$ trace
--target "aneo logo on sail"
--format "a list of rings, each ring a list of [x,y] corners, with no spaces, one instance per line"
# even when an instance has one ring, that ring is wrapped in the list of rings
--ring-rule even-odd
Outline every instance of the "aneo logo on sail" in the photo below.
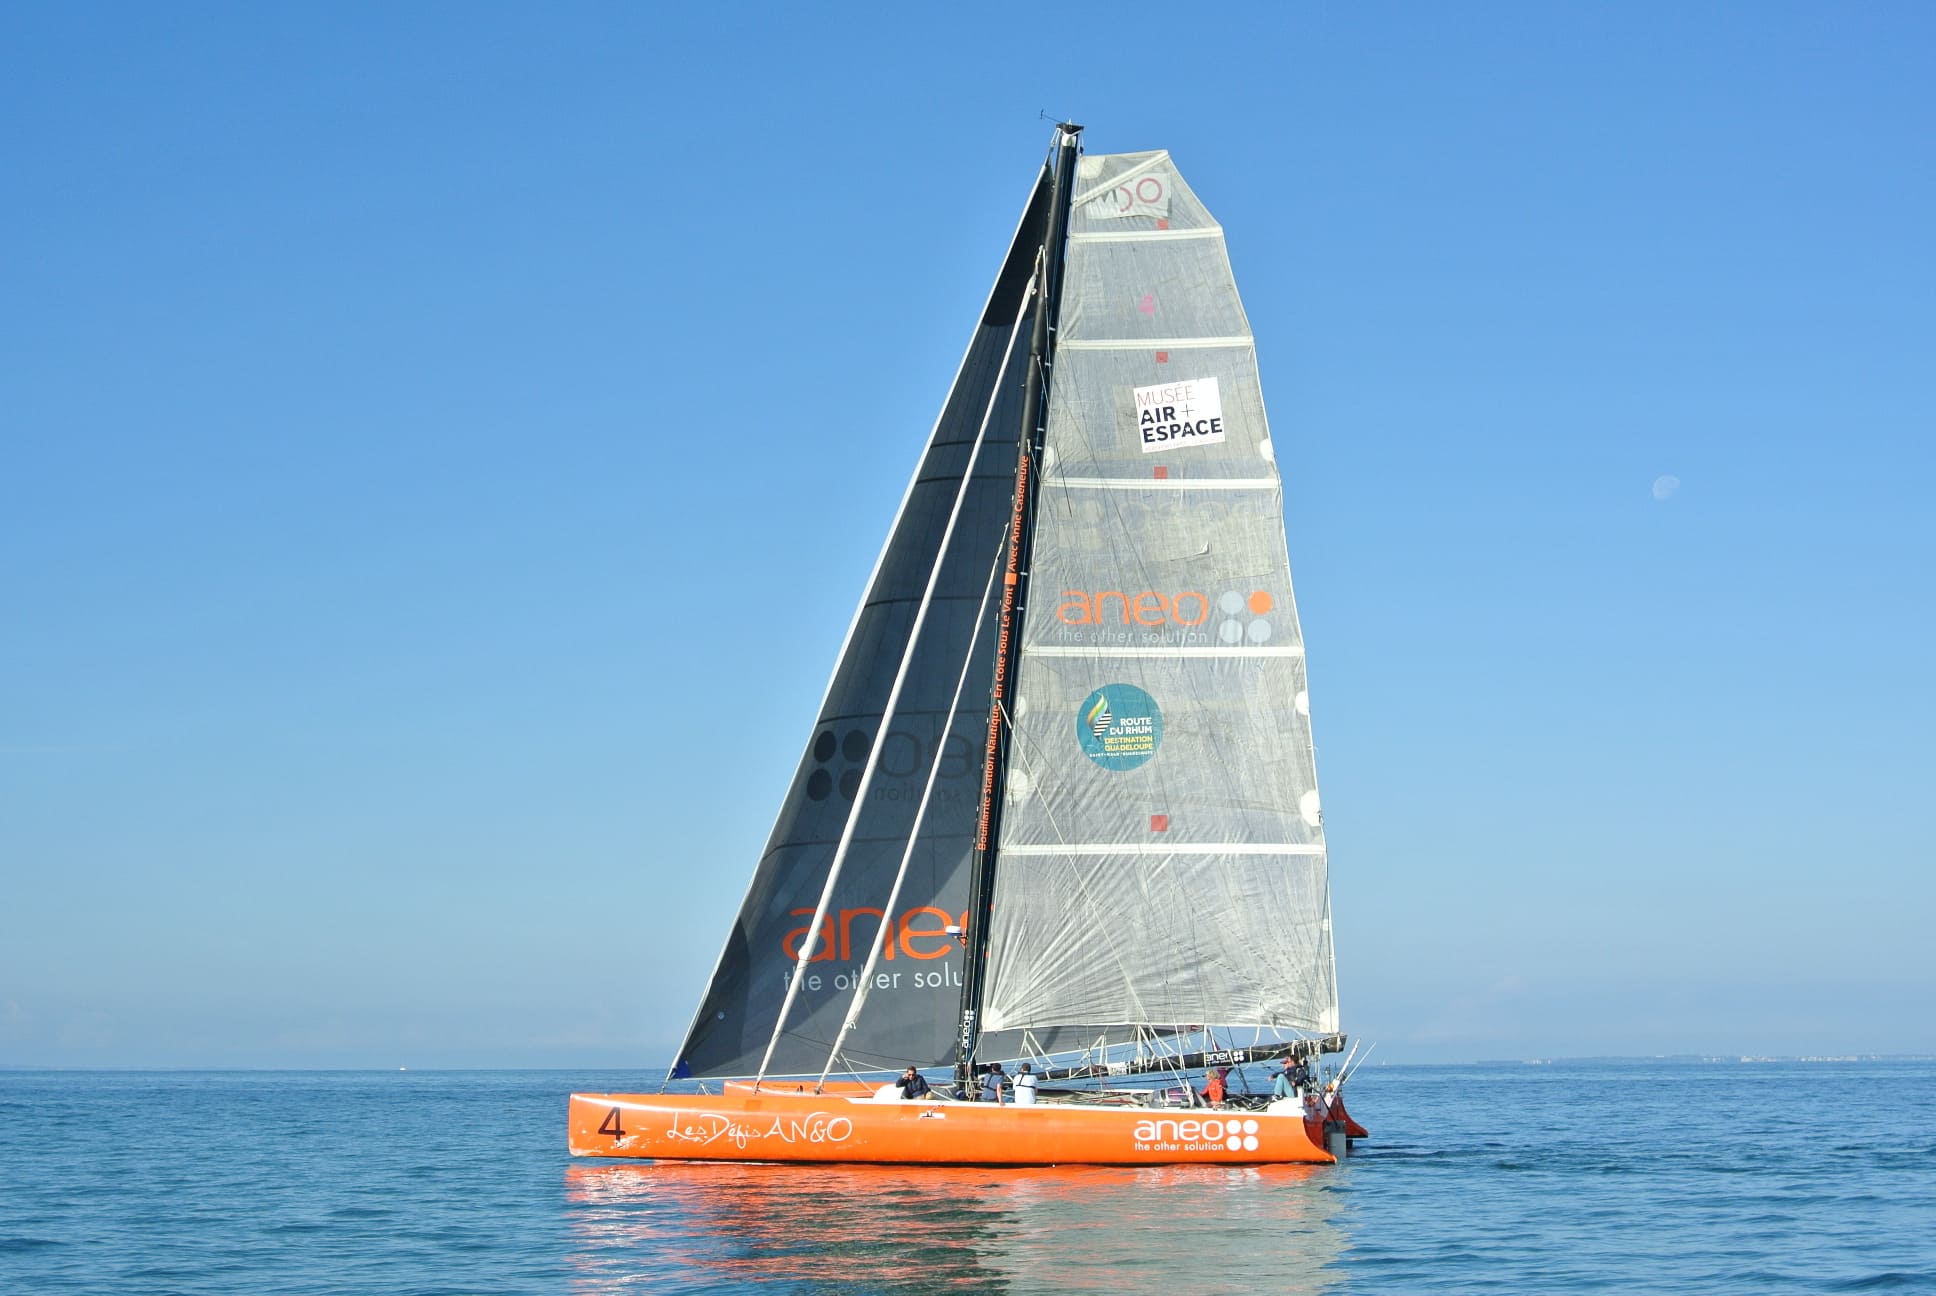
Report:
[[[896,960],[927,964],[946,959],[960,948],[959,935],[967,927],[967,913],[952,914],[931,904],[909,908],[890,920],[879,907],[829,909],[816,933],[812,920],[815,908],[793,908],[788,915],[803,922],[783,935],[779,947],[787,962],[782,972],[782,986],[792,982],[803,951],[809,951],[807,968],[798,971],[802,988],[809,992],[851,990],[861,983],[864,963],[883,924],[888,928],[881,940],[882,960],[870,984],[875,991],[958,989],[962,983],[957,963],[897,968]],[[837,967],[821,969],[813,965],[833,962]]]
[[[1062,590],[1056,613],[1055,637],[1062,642],[1108,645],[1144,644],[1178,646],[1208,646],[1215,642],[1230,646],[1267,644],[1276,632],[1270,618],[1276,607],[1276,598],[1266,590],[1227,590],[1215,596],[1192,590],[1182,592],[1103,590]]]

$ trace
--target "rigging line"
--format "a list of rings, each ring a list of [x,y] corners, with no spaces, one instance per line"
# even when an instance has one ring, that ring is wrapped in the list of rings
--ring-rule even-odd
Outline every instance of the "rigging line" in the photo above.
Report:
[[[859,784],[817,905],[808,937],[802,939],[800,952],[755,1081],[755,1092],[763,1081],[817,944],[824,939],[822,926],[886,744],[877,739],[869,748]],[[940,575],[974,477],[972,469],[984,438],[978,434],[939,544],[936,557],[883,711],[878,733],[884,735],[889,732],[919,641]],[[1036,293],[1037,278],[1032,277],[1028,289],[1022,295],[1023,307]],[[983,434],[997,399],[992,393],[982,421]],[[1007,370],[1006,354],[992,392],[999,390],[999,376]]]
[[[1340,1094],[1343,1083],[1350,1073],[1352,1060],[1357,1054],[1360,1042],[1355,1039],[1349,1052],[1340,1064],[1337,1073],[1331,1082],[1325,1086],[1323,1102],[1324,1111],[1327,1118],[1334,1103]]]
[[[1377,1046],[1376,1041],[1366,1047],[1364,1056],[1358,1059],[1355,1065],[1349,1065],[1342,1070],[1337,1083],[1340,1093],[1344,1084],[1363,1066]]]
[[[935,756],[907,840],[907,845],[883,910],[883,917],[858,982],[848,1011],[836,1035],[835,1053],[839,1052],[839,1044],[856,1026],[880,959],[893,914],[897,912],[901,893],[922,826],[925,820],[946,747],[945,740],[935,743]],[[986,621],[989,601],[1004,563],[1006,540],[1004,535],[998,542],[980,606],[949,711],[950,722],[943,732],[952,727],[952,719],[959,707],[967,678],[976,660],[976,648]],[[834,1061],[831,1053],[827,1067],[823,1069],[816,1091],[825,1083]]]

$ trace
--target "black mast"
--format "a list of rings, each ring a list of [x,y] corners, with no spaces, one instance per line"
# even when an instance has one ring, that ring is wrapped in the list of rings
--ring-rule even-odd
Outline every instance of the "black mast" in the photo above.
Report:
[[[1073,196],[1080,125],[1059,123],[1049,229],[1038,260],[1038,291],[1024,392],[1015,489],[1000,610],[978,826],[972,871],[954,1082],[964,1097],[972,1094],[972,1070],[985,978],[995,861],[1009,736],[1010,705],[1016,686],[1036,501],[1034,479],[1039,469],[1046,430],[1069,213]]]

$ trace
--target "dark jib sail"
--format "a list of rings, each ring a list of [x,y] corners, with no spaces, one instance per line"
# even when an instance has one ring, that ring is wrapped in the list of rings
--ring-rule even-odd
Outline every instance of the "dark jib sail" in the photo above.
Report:
[[[673,1071],[674,1076],[743,1076],[758,1073],[802,951],[812,951],[766,1071],[778,1075],[820,1074],[839,1038],[838,1066],[859,1071],[939,1064],[950,1055],[963,956],[948,927],[964,925],[993,638],[976,630],[1011,507],[1029,326],[1030,282],[1047,223],[1049,172],[1043,169],[852,625],[798,769]],[[879,745],[876,767],[817,935],[813,920],[871,753]],[[886,704],[935,564],[940,574],[890,722],[882,733]],[[842,1040],[839,1030],[882,924],[888,929],[869,987],[866,1014]],[[932,796],[894,912],[884,913],[932,769],[937,770]],[[939,551],[965,473],[971,476],[946,554]],[[965,664],[969,686],[955,697]]]

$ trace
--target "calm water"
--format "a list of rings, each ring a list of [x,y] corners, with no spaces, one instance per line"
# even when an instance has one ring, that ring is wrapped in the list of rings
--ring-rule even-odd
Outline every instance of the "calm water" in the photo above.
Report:
[[[561,1151],[567,1090],[641,1088],[638,1073],[0,1073],[0,1293],[262,1293],[760,1292],[787,1293],[1138,1291],[1402,1292],[1436,1290],[1740,1292],[1936,1290],[1936,1064],[1901,1063],[1501,1067],[1367,1067],[1354,1082],[1353,1110],[1375,1136],[1347,1166],[1319,1169],[934,1171],[649,1165],[574,1161]]]

